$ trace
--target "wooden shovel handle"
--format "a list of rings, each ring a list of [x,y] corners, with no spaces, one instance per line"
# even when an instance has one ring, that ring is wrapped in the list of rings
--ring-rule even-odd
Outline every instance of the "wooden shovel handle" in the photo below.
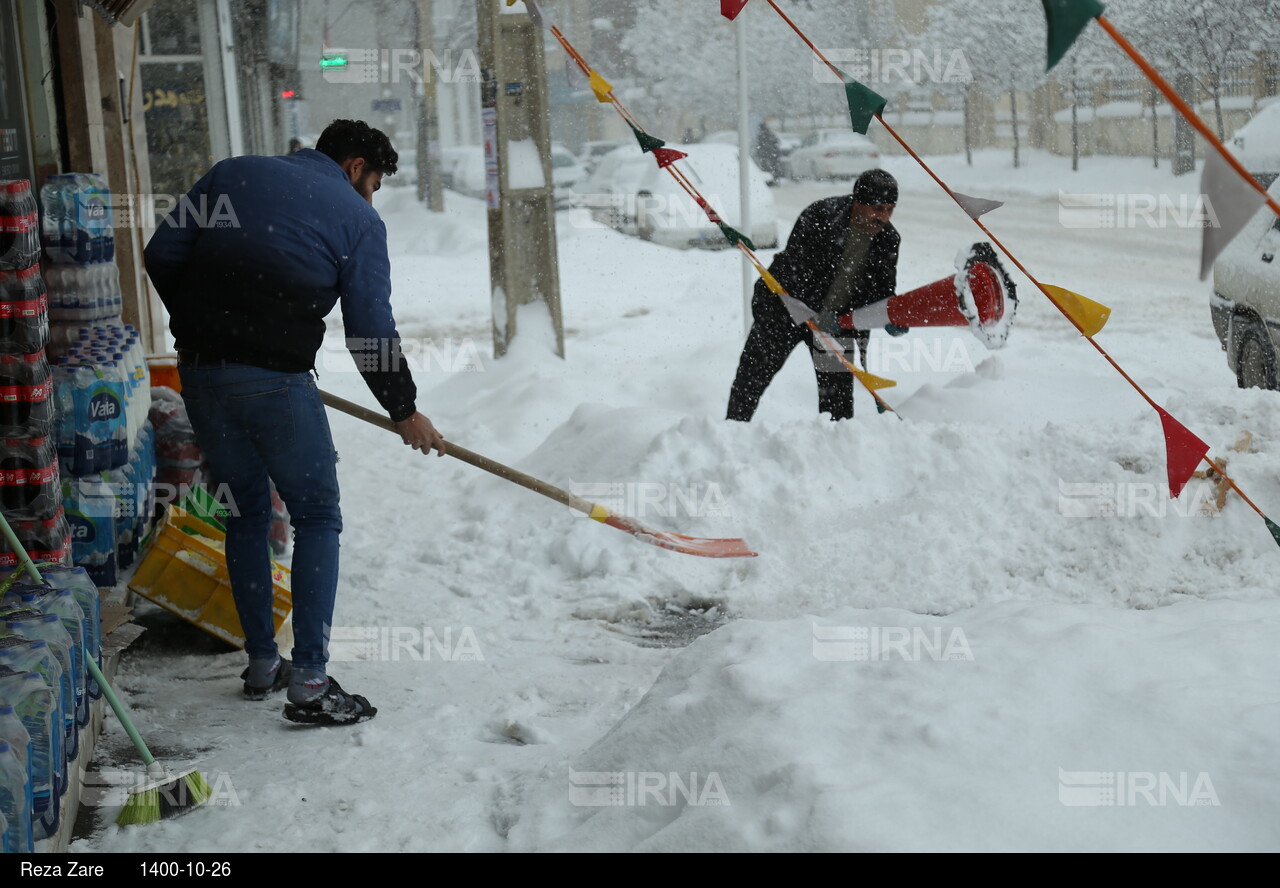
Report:
[[[564,505],[590,515],[594,505],[568,492],[467,449],[451,441],[447,441],[446,454],[504,479],[541,494]],[[329,407],[389,431],[396,432],[395,424],[388,416],[324,391],[319,390],[323,401]]]

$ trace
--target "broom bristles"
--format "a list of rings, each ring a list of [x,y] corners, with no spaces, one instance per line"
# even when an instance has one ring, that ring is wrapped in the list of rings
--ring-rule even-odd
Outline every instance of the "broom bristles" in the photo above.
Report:
[[[147,825],[178,816],[206,803],[212,795],[212,791],[203,775],[193,771],[168,780],[143,787],[131,792],[128,800],[117,818],[117,825]]]

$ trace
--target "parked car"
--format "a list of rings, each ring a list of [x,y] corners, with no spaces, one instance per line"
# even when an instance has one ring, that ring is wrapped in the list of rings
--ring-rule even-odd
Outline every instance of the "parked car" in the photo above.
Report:
[[[1238,387],[1280,389],[1280,364],[1277,359],[1280,348],[1280,264],[1274,260],[1280,251],[1280,218],[1264,205],[1220,255],[1213,267],[1214,286],[1210,304],[1212,321],[1219,340],[1227,356],[1227,364],[1236,375]],[[1280,179],[1270,184],[1269,193],[1273,198],[1280,198]]]
[[[602,157],[614,150],[628,143],[616,140],[597,140],[585,142],[577,157],[589,175],[594,171]]]
[[[551,148],[551,163],[556,207],[566,207],[572,205],[576,187],[586,178],[587,171],[578,158],[563,145],[553,144]]]
[[[463,193],[457,182],[457,170],[459,163],[470,158],[480,158],[481,169],[483,165],[483,147],[478,145],[469,145],[467,146],[452,146],[441,149],[441,179],[443,187]],[[480,188],[483,194],[483,182]]]
[[[1265,105],[1243,126],[1230,139],[1229,148],[1245,169],[1252,174],[1267,188],[1280,174],[1280,101],[1274,101]]]
[[[666,170],[659,168],[651,155],[639,153],[636,149],[621,149],[606,155],[585,186],[599,218],[619,230],[660,244],[681,248],[697,247],[722,248],[730,246],[721,231]],[[738,170],[738,147],[705,142],[690,146],[669,145],[690,155],[679,161],[679,169],[728,225],[742,231]],[[759,249],[770,249],[778,247],[776,207],[764,173],[750,160],[749,189],[752,218],[751,231],[743,231]]]
[[[448,188],[462,195],[482,199],[486,197],[486,177],[484,153],[482,146],[467,146],[459,149],[445,149],[452,152],[442,172],[447,171],[446,179]]]
[[[787,159],[789,173],[792,178],[825,179],[841,178],[854,179],[863,172],[880,166],[879,150],[869,138],[847,129],[825,129],[812,132],[803,140],[800,146],[791,151]]]

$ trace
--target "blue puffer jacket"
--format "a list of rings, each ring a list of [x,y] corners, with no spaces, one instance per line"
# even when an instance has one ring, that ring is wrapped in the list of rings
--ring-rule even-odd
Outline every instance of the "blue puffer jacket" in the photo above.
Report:
[[[197,352],[201,358],[220,359],[289,372],[312,370],[325,333],[324,319],[340,300],[347,344],[372,393],[394,421],[414,414],[416,391],[407,363],[402,359],[390,300],[391,284],[385,225],[374,209],[355,191],[339,164],[319,151],[305,149],[285,157],[244,156],[221,161],[208,172],[158,226],[145,251],[146,269],[168,312],[177,347]]]

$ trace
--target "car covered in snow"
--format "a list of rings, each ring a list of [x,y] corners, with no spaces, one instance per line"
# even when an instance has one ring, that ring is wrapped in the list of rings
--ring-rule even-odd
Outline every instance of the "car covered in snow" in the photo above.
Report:
[[[731,246],[721,231],[667,170],[658,167],[652,154],[641,153],[637,147],[631,146],[607,154],[582,188],[578,205],[593,207],[593,216],[618,230],[667,246],[682,248],[696,247],[719,248]],[[703,142],[695,145],[667,145],[689,155],[678,162],[678,169],[727,224],[747,235],[759,249],[776,248],[778,241],[776,205],[763,171],[750,160],[749,191],[752,219],[750,232],[743,230],[738,169],[738,150],[736,146]]]
[[[551,162],[555,202],[556,207],[566,207],[572,204],[576,188],[587,177],[587,171],[579,159],[568,148],[554,142],[551,148]]]
[[[1280,218],[1264,205],[1218,257],[1213,268],[1213,291],[1210,302],[1213,325],[1240,388],[1257,387],[1280,390],[1280,365],[1276,356],[1280,353],[1280,263],[1275,260],[1280,251]],[[1272,183],[1267,193],[1280,200],[1280,179]]]
[[[1280,101],[1271,100],[1269,104],[1265,104],[1245,125],[1238,129],[1229,141],[1228,147],[1244,168],[1256,177],[1265,186],[1269,186],[1280,174]]]
[[[880,166],[880,152],[876,145],[867,137],[847,129],[822,129],[810,133],[800,144],[787,155],[786,163],[790,177],[797,179],[854,179],[863,172]]]

